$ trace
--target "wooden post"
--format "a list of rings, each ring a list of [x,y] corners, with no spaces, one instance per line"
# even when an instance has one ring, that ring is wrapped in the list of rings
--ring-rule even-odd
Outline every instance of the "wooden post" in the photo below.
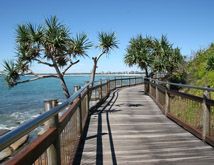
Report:
[[[131,85],[130,82],[130,76],[129,79],[129,87]]]
[[[108,94],[110,94],[111,88],[110,80],[108,80]]]
[[[74,88],[74,92],[77,92],[80,88],[80,86],[79,85],[75,85]]]
[[[107,80],[106,89],[106,94],[109,95],[110,91],[110,82],[111,81]]]
[[[168,89],[166,86],[165,91],[165,113],[166,117],[167,115],[170,111],[170,99],[168,91]]]
[[[121,78],[121,86],[122,88],[122,83],[123,81],[121,76]]]
[[[106,80],[106,95],[108,95],[108,80]]]
[[[112,81],[108,80],[109,84],[108,82],[109,88],[108,87],[109,90],[109,94],[111,90],[111,82]]]
[[[90,96],[90,91],[88,90],[90,90],[89,86],[87,86],[87,90],[86,101],[86,112],[88,116],[89,109],[90,107],[89,108],[90,102],[89,97],[90,99],[89,94]]]
[[[61,158],[60,154],[61,156],[60,149],[60,136],[58,135],[56,139],[52,145],[47,149],[48,165],[60,165],[61,163]],[[50,110],[54,107],[58,105],[58,101],[56,99],[52,100],[54,99],[50,100],[45,100],[44,103],[45,111],[49,111]],[[57,128],[59,124],[58,118],[58,114],[53,118],[52,118],[45,123],[46,127],[51,128],[51,127],[55,127]]]
[[[81,106],[82,102],[82,98],[80,93],[79,97],[79,101],[80,99],[79,104],[77,111],[78,112],[77,119],[77,123],[78,121],[77,125],[79,128],[78,127],[79,135],[80,136],[81,136],[83,128],[82,125],[82,104]]]
[[[81,98],[81,104],[80,102],[81,106],[81,110],[80,108],[81,112],[81,116],[82,120],[81,121],[82,125],[81,129],[82,128],[83,131],[85,118],[86,112],[86,94],[85,96]]]
[[[102,79],[100,80],[99,93],[99,99],[102,99]]]
[[[205,91],[203,97],[203,101],[202,105],[203,109],[203,128],[202,135],[204,142],[206,138],[206,135],[210,135],[210,126],[211,124],[210,125],[211,116],[210,111],[210,107],[211,106],[207,105],[207,99],[210,99],[210,93],[207,91]]]
[[[159,102],[159,96],[158,85],[158,81],[156,80],[155,84],[156,84],[155,88],[156,92],[155,98],[157,103]]]
[[[151,84],[151,80],[150,78],[148,82],[149,84],[149,94],[151,97],[152,94],[152,90],[151,92],[152,89]]]
[[[115,88],[113,89],[116,89],[117,85],[117,81],[115,76]]]
[[[135,79],[135,84],[133,85],[136,85],[136,76]]]
[[[145,78],[144,79],[144,90],[145,94],[149,94],[149,80]]]
[[[90,81],[85,81],[85,84],[88,84],[89,82]]]

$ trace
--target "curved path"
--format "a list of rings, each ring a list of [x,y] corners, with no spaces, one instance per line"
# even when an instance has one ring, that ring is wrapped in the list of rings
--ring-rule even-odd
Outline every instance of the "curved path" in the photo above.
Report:
[[[91,116],[88,129],[86,130],[85,139],[80,148],[76,157],[74,164],[118,164],[125,165],[123,164],[144,165],[166,165],[170,164],[177,165],[177,164],[188,165],[192,164],[195,165],[214,165],[214,151],[212,147],[204,143],[191,134],[187,132],[163,115],[160,110],[150,97],[144,94],[142,85],[138,86],[120,89],[113,92],[105,103]]]

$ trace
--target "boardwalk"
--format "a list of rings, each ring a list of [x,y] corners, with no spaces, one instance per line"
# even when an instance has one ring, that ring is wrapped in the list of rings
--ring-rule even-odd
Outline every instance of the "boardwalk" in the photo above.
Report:
[[[164,116],[156,105],[149,96],[144,95],[143,86],[134,86],[136,87],[125,88],[114,91],[105,103],[91,116],[88,129],[85,137],[85,141],[80,148],[76,157],[75,164],[134,164],[132,165],[143,164],[161,164],[165,165],[170,164],[189,164],[199,165],[214,164],[214,152],[213,148],[205,144],[191,134],[187,132],[183,129]]]

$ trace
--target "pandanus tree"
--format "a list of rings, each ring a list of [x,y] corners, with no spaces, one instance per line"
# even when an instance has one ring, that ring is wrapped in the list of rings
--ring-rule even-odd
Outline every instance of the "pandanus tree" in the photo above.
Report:
[[[181,55],[180,50],[179,48],[173,48],[173,46],[168,40],[166,36],[162,35],[160,39],[161,40],[155,39],[153,39],[152,43],[153,54],[154,60],[151,67],[152,67],[153,72],[156,74],[162,74],[161,78],[168,79],[172,74],[172,73],[176,71],[180,65],[184,60],[183,56]]]
[[[97,55],[99,56],[92,57],[93,63],[93,67],[91,75],[91,79],[92,85],[92,87],[95,79],[95,78],[97,66],[98,62],[101,58],[103,55],[107,55],[110,54],[110,53],[113,49],[118,48],[118,42],[116,38],[116,36],[114,32],[110,33],[102,32],[98,34],[98,36],[99,42],[97,46],[99,49],[100,47],[101,53]]]
[[[130,66],[134,65],[138,65],[141,69],[145,70],[145,73],[146,77],[151,76],[155,74],[159,74],[160,75],[165,79],[169,79],[173,72],[177,70],[180,65],[184,60],[180,52],[180,48],[173,48],[173,46],[168,40],[166,36],[161,36],[161,38],[160,39],[149,37],[147,37],[143,38],[142,35],[138,35],[137,37],[133,38],[129,41],[129,43],[124,59],[125,63],[129,65]]]
[[[5,79],[10,87],[13,87],[19,84],[37,80],[45,78],[56,78],[60,81],[65,97],[69,99],[70,94],[64,78],[64,77],[67,72],[71,67],[79,62],[78,57],[83,57],[87,55],[85,51],[92,46],[88,39],[86,34],[77,34],[76,37],[70,37],[70,32],[66,25],[59,22],[57,18],[54,16],[49,19],[45,19],[45,24],[42,26],[35,26],[31,24],[25,24],[19,25],[16,32],[17,54],[17,59],[14,61],[10,60],[4,62],[4,71]],[[45,75],[38,74],[32,71],[31,66],[36,63],[41,64],[49,67],[55,69],[55,74],[43,74]],[[34,77],[28,77],[22,80],[22,76],[26,75],[31,73]]]
[[[139,35],[135,38],[131,38],[131,39],[129,42],[128,49],[127,47],[126,53],[124,58],[124,62],[130,66],[137,65],[143,70],[145,70],[145,74],[147,78],[149,75],[149,69],[153,60],[152,52],[151,47],[151,41],[150,37],[143,38],[142,35]]]

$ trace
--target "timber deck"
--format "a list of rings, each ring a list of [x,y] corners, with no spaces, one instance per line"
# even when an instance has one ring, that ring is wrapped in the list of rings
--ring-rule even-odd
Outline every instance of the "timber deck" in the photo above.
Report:
[[[171,164],[176,165],[178,164],[187,165],[191,164],[196,165],[214,165],[214,151],[212,147],[206,144],[164,116],[158,107],[149,96],[145,95],[143,89],[143,85],[118,89],[114,91],[102,106],[98,108],[96,112],[92,114],[89,120],[89,125],[85,134],[85,140],[81,145],[77,153],[74,164],[95,164],[99,165],[106,164],[127,164],[140,165],[149,164],[166,165]]]

